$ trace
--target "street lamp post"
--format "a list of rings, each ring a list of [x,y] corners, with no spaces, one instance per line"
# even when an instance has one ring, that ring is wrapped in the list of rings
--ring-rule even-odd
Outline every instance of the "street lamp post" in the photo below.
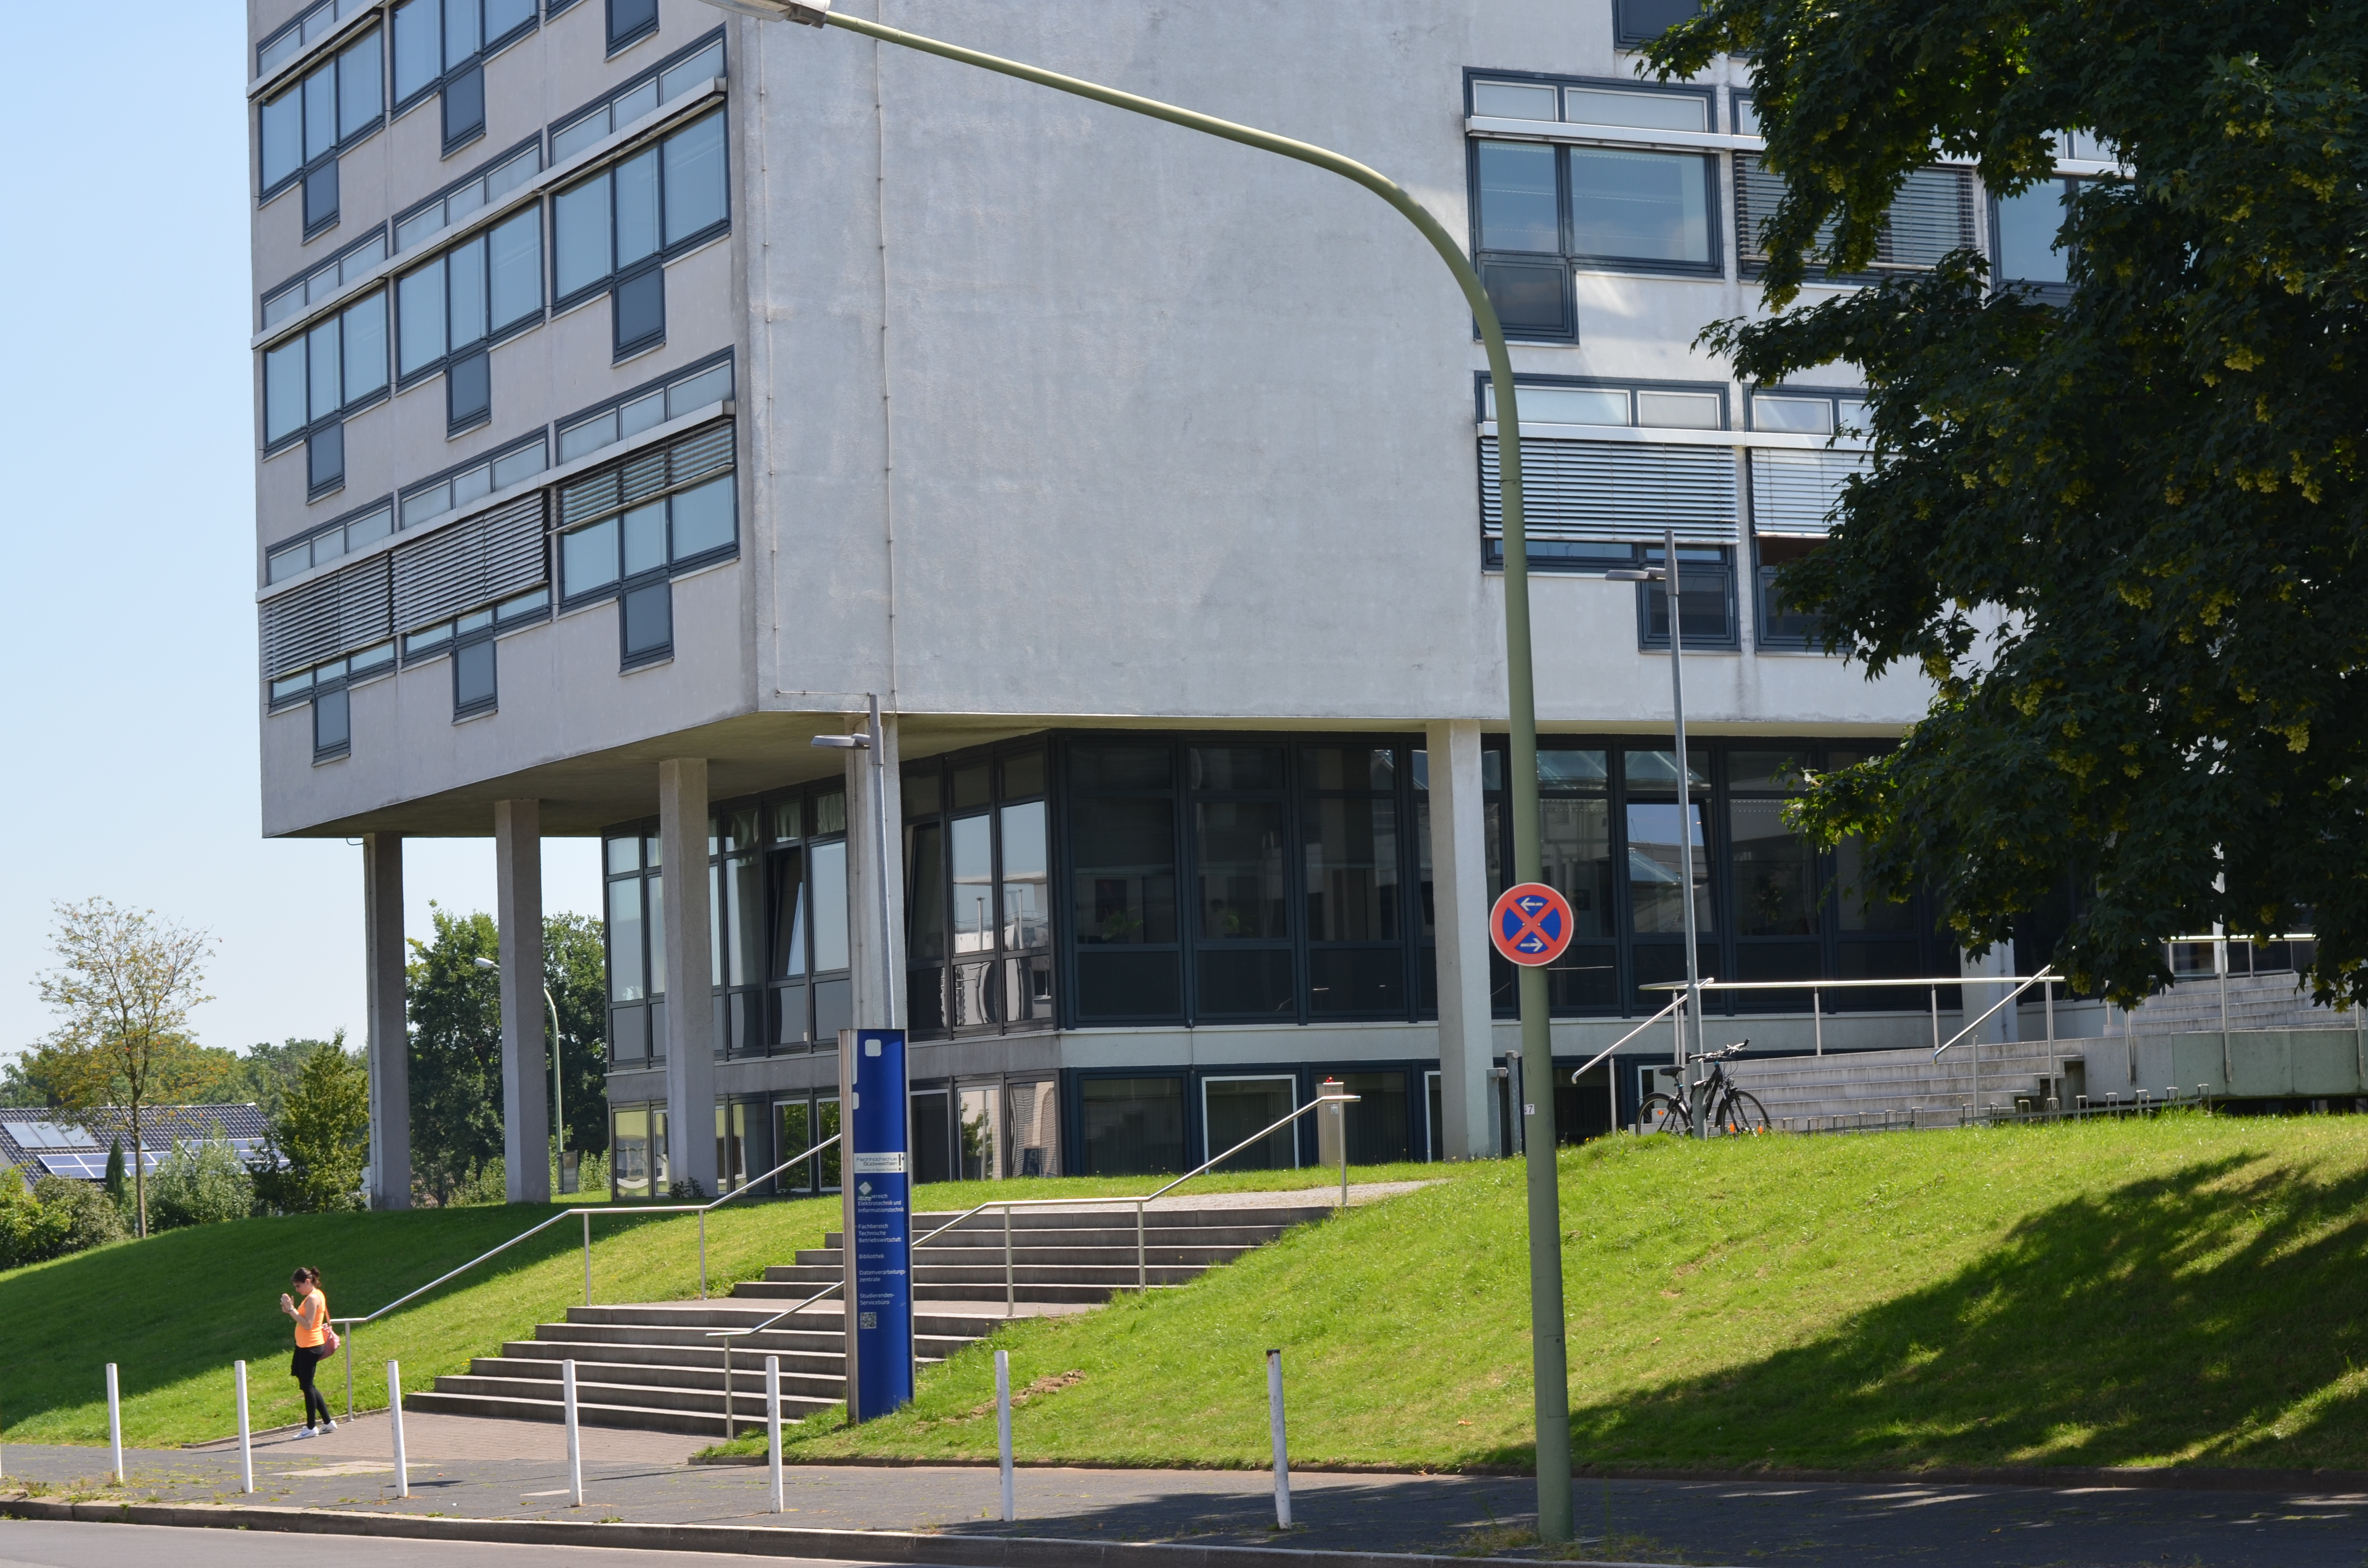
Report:
[[[1416,226],[1456,278],[1486,347],[1497,414],[1502,519],[1514,878],[1521,882],[1542,880],[1542,846],[1536,769],[1535,710],[1518,408],[1508,350],[1496,312],[1470,260],[1437,219],[1400,186],[1359,162],[1309,143],[836,12],[828,0],[709,0],[723,8],[757,18],[839,28],[869,38],[1013,77],[1326,169],[1373,192]],[[1526,1162],[1540,1539],[1554,1544],[1569,1540],[1572,1528],[1566,1363],[1547,983],[1544,970],[1522,965],[1518,979],[1524,1085],[1542,1086],[1538,1101],[1524,1105]]]
[[[551,1051],[553,1099],[553,1126],[559,1154],[559,1163],[563,1172],[565,1138],[564,1113],[564,1046],[555,1001],[547,984],[542,987],[551,1025]],[[498,962],[477,956],[472,962],[481,970],[498,972]]]
[[[884,737],[880,703],[876,694],[868,694],[867,728],[860,733],[816,735],[809,743],[816,748],[868,751],[872,772],[871,813],[874,820],[874,847],[880,933],[880,962],[882,983],[878,1028],[894,1028],[894,964],[891,943],[893,926],[888,881],[888,829],[884,790]]]
[[[1663,583],[1670,645],[1679,817],[1677,835],[1679,845],[1685,965],[1688,986],[1687,1009],[1692,1020],[1696,1060],[1704,1055],[1692,845],[1694,821],[1684,707],[1680,598],[1681,580],[1674,529],[1666,529],[1663,566],[1606,573],[1611,580]],[[1708,1137],[1708,1108],[1702,1089],[1691,1086],[1683,1075],[1688,1067],[1680,1045],[1680,1084],[1688,1085],[1689,1102],[1697,1136]]]

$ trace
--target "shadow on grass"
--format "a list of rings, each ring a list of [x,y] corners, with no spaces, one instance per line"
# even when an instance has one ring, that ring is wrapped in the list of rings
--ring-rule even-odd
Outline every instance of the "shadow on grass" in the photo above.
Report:
[[[1749,1365],[1574,1412],[1571,1427],[1577,1463],[1883,1469],[1941,1465],[2108,1465],[2173,1462],[2198,1465],[2368,1468],[2368,1173],[2324,1182],[2243,1155],[2211,1161],[2052,1207],[2020,1223],[1994,1251],[1952,1278],[1862,1312],[1840,1331]]]

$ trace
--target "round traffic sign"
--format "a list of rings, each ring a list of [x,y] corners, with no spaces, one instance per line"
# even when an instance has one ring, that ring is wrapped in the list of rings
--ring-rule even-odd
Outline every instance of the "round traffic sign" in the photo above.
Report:
[[[1563,894],[1544,883],[1528,882],[1508,887],[1496,902],[1489,918],[1489,936],[1498,953],[1516,965],[1541,966],[1552,963],[1565,953],[1575,933],[1576,920],[1570,905]]]

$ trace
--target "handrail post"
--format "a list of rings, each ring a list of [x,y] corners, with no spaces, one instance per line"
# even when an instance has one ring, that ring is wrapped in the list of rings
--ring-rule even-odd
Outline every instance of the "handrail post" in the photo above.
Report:
[[[1007,1319],[1016,1316],[1016,1295],[1014,1278],[1012,1240],[1012,1214],[1010,1203],[1003,1204],[1003,1247],[1007,1290]]]
[[[593,1303],[590,1244],[591,1211],[586,1208],[582,1216],[583,1245],[583,1267],[585,1292],[585,1304],[588,1309]]]
[[[1815,1053],[1818,1058],[1823,1055],[1822,1036],[1822,1026],[1821,988],[1812,985],[1813,1016],[1815,1033]]]
[[[727,1334],[723,1336],[724,1437],[727,1443],[734,1437],[733,1357],[734,1337]]]
[[[700,1301],[706,1301],[708,1294],[707,1278],[706,1230],[706,1210],[702,1208],[698,1214],[699,1240],[699,1291]]]
[[[354,1402],[352,1363],[353,1325],[349,1323],[347,1332],[344,1338],[344,1358],[347,1417],[349,1421],[354,1417]]]
[[[1937,983],[1929,986],[1929,994],[1930,1012],[1930,1026],[1933,1049],[1936,1054],[1941,1049],[1938,1025]]]
[[[1147,1293],[1147,1265],[1145,1241],[1144,1199],[1138,1199],[1135,1205],[1137,1211],[1138,1272],[1138,1294]]]
[[[1339,1210],[1344,1216],[1349,1201],[1349,1163],[1346,1134],[1345,1104],[1337,1104],[1332,1108],[1334,1116],[1339,1119],[1340,1185]],[[1551,1095],[1552,1085],[1550,1080],[1546,1088]]]

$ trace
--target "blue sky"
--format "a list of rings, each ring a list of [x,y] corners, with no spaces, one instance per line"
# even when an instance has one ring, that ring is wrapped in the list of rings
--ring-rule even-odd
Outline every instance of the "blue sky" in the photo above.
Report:
[[[102,895],[212,931],[219,944],[197,1030],[205,1043],[235,1047],[344,1027],[358,1042],[362,1017],[359,850],[340,841],[264,842],[257,830],[257,686],[252,554],[253,435],[244,7],[215,0],[174,6],[143,0],[99,12],[32,5],[10,10],[20,60],[43,62],[1,98],[0,205],[17,239],[0,249],[1,296],[19,301],[0,398],[0,517],[14,589],[0,624],[0,660],[13,674],[0,812],[12,840],[0,903],[0,1058],[34,1042],[53,1026],[35,990],[54,902]],[[416,841],[407,848],[407,930],[424,936],[431,897],[454,909],[492,908],[492,845],[489,840]],[[597,863],[590,841],[551,841],[545,850],[547,906],[596,913]],[[92,22],[109,23],[103,55],[92,49]]]

